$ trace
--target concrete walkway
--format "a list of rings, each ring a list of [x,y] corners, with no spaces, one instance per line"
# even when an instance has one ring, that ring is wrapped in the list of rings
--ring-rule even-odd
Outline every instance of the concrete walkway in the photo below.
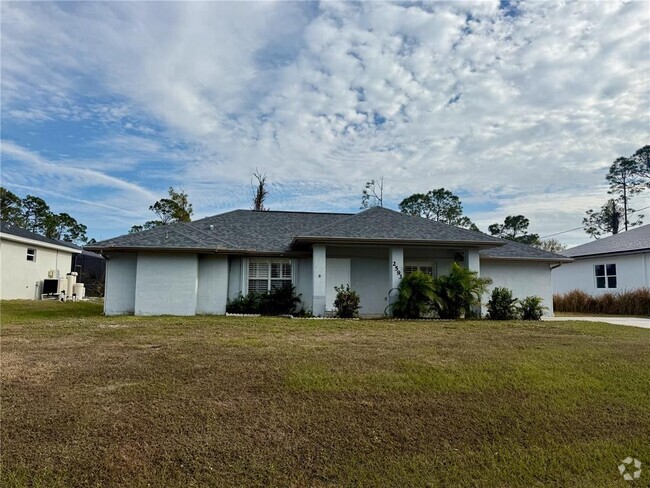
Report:
[[[632,326],[650,329],[650,318],[620,317],[590,316],[560,316],[556,317],[543,317],[542,320],[549,321],[580,321],[601,322],[618,325]]]

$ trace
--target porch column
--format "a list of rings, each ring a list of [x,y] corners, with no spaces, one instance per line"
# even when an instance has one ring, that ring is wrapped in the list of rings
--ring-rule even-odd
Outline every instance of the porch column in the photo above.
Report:
[[[395,268],[396,265],[403,278],[404,270],[404,255],[403,248],[399,247],[391,247],[389,251],[389,279],[390,289],[388,299],[389,305],[393,303],[397,296],[397,290],[394,290],[398,287],[401,280],[400,276]]]
[[[481,276],[480,271],[480,258],[478,249],[469,249],[465,251],[465,264],[468,269],[472,271],[476,271],[479,277]],[[481,304],[480,304],[474,308],[474,312],[475,312],[482,316]]]
[[[324,316],[326,303],[326,249],[325,245],[319,244],[314,244],[312,250],[312,263],[313,285],[313,289],[312,312],[314,316]]]

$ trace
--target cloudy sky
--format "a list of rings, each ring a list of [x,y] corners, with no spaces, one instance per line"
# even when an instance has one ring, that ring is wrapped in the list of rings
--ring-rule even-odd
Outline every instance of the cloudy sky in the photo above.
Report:
[[[291,2],[227,3],[7,3],[1,3],[2,185],[20,195],[39,194],[58,212],[67,211],[89,227],[89,235],[99,239],[117,235],[152,217],[146,209],[172,185],[188,191],[197,217],[250,206],[250,174],[258,167],[271,180],[269,205],[273,210],[357,211],[364,181],[384,176],[387,207],[395,208],[409,194],[444,187],[461,196],[467,214],[483,229],[510,214],[524,213],[531,221],[531,230],[545,236],[579,226],[585,209],[598,206],[607,198],[604,175],[611,162],[650,142],[650,9],[647,2],[583,2],[379,3],[295,3]],[[588,240],[581,230],[557,236],[568,245]],[[648,195],[635,202],[638,207],[650,204]]]

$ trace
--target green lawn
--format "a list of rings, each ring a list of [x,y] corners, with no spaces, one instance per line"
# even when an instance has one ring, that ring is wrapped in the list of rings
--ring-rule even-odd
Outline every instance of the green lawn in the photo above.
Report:
[[[478,322],[334,321],[208,317],[102,317],[100,305],[50,302],[2,302],[1,307],[1,396],[2,486],[345,486],[590,487],[647,486],[650,479],[650,330],[584,322],[510,323]],[[616,466],[629,455],[645,463],[640,481],[625,483]]]

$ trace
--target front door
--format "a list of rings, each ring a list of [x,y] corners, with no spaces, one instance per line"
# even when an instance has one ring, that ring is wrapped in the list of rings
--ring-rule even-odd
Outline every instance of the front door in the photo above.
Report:
[[[350,258],[326,258],[326,310],[333,310],[334,306],[333,306],[336,295],[335,286],[338,286],[350,284]]]

